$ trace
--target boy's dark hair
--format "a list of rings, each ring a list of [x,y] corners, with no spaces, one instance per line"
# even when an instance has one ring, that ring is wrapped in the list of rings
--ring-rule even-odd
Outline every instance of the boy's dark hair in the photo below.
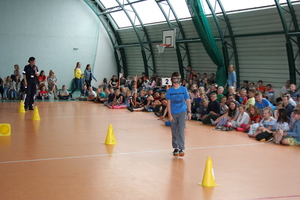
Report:
[[[300,114],[300,109],[299,108],[295,108],[294,110],[294,114]]]
[[[193,92],[191,93],[195,94],[199,91],[196,89],[191,91]]]
[[[265,85],[268,86],[271,88],[272,88],[272,85],[270,84]]]
[[[249,92],[250,92],[254,94],[256,93],[256,90],[254,89],[249,89],[248,93]]]
[[[181,77],[180,73],[178,72],[173,72],[171,76],[172,78],[175,77]]]
[[[250,82],[248,80],[244,80],[243,82],[248,84]]]
[[[28,62],[33,61],[36,59],[34,57],[30,57],[28,61]]]
[[[263,81],[261,80],[259,80],[258,83],[263,83]]]

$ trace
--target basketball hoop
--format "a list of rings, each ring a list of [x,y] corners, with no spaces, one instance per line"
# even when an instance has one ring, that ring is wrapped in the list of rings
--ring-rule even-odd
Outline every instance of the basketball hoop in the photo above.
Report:
[[[158,50],[159,55],[160,54],[163,53],[165,48],[169,48],[171,46],[168,44],[157,44],[156,46]]]

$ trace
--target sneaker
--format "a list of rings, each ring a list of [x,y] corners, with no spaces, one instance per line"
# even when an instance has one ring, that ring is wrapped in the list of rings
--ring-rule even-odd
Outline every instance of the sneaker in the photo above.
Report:
[[[226,131],[232,131],[234,129],[231,127],[226,127]]]
[[[72,99],[73,98],[72,93],[69,93],[69,97]]]
[[[185,154],[182,149],[181,151],[180,149],[179,154],[179,156],[183,157]]]
[[[216,126],[215,130],[222,130],[223,127],[221,126]]]
[[[211,125],[214,126],[215,125],[215,121],[211,119],[210,118]]]
[[[178,156],[179,154],[179,150],[178,149],[174,149],[173,154],[173,156]]]

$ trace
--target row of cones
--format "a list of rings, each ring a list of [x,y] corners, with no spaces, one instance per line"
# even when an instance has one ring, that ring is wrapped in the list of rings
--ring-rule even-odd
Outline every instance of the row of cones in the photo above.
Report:
[[[202,183],[199,183],[197,184],[205,187],[213,187],[218,186],[215,182],[214,172],[213,167],[212,160],[210,156],[209,155],[206,161],[206,164],[203,178]],[[117,144],[116,141],[114,134],[114,131],[111,123],[108,128],[108,129],[105,142],[103,143],[107,145],[112,145]],[[10,135],[10,124],[4,124],[0,124],[0,136],[3,135]],[[40,120],[40,118],[37,105],[35,107],[34,112],[32,120]],[[19,112],[26,112],[24,108],[24,103],[22,100],[20,103]]]
[[[206,162],[205,171],[204,169],[204,174],[202,182],[197,184],[206,187],[213,187],[218,186],[215,182],[214,172],[213,167],[212,160],[210,156],[209,155]],[[106,139],[104,143],[104,144],[108,145],[112,145],[117,144],[114,135],[114,131],[112,125],[110,124],[108,128]]]
[[[34,107],[34,111],[33,115],[32,120],[41,120],[40,117],[39,113],[38,108],[37,106]],[[19,113],[24,113],[26,112],[24,106],[24,102],[22,99],[20,102],[19,109]]]

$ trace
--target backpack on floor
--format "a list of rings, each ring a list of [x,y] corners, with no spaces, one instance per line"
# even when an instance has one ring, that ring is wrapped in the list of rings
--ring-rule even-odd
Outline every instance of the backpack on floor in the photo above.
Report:
[[[264,132],[262,132],[256,135],[256,139],[259,141],[263,140],[264,138],[266,142],[273,134],[266,131]]]

